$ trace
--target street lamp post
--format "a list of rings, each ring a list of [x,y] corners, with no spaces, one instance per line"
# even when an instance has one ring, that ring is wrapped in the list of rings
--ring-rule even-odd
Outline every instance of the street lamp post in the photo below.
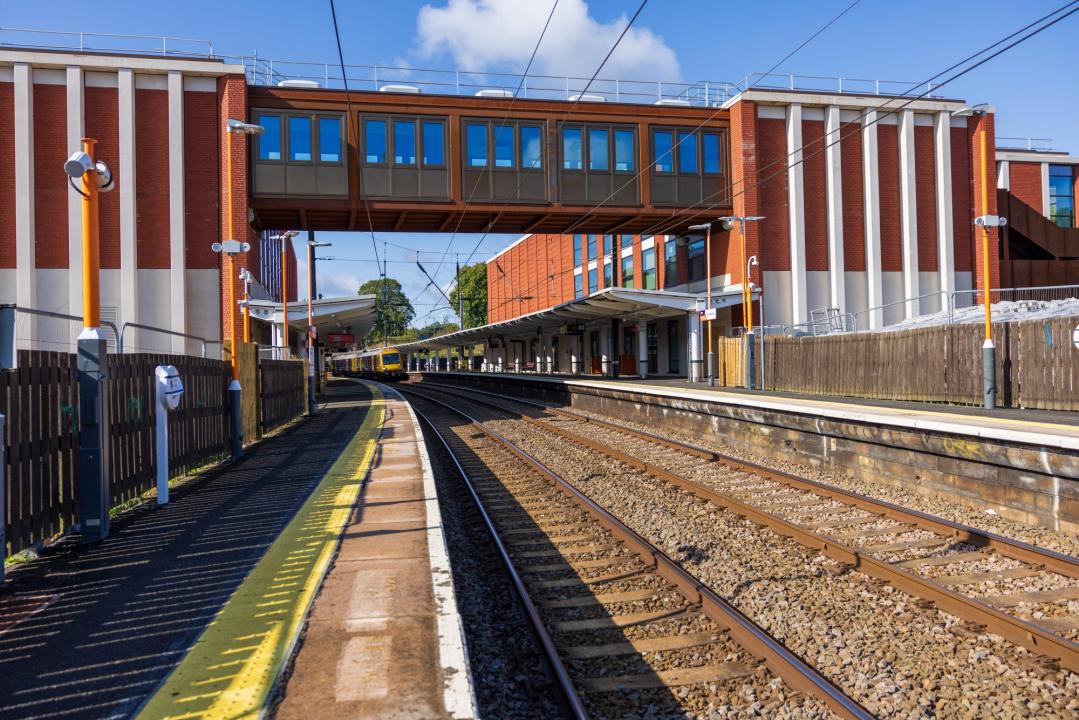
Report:
[[[739,216],[733,215],[719,218],[725,229],[731,229],[737,223],[739,230],[741,253],[741,265],[745,272],[742,279],[742,289],[743,319],[748,318],[745,349],[743,357],[745,358],[747,370],[745,376],[747,389],[754,389],[754,372],[753,368],[754,354],[752,328],[752,296],[750,284],[750,267],[746,253],[746,241],[745,224],[751,222],[758,222],[764,219],[764,216]]]
[[[298,235],[299,231],[289,230],[279,235],[272,236],[271,239],[281,240],[280,265],[280,280],[282,311],[282,333],[283,359],[289,359],[291,354],[288,337],[287,262],[287,253],[288,245],[292,238]]]
[[[237,460],[242,456],[243,438],[242,403],[242,392],[239,376],[235,313],[237,305],[235,297],[235,255],[249,250],[249,244],[235,239],[235,217],[233,207],[234,186],[232,170],[233,142],[233,135],[260,135],[265,130],[262,126],[247,123],[230,117],[226,122],[227,140],[226,165],[226,175],[229,181],[228,200],[228,219],[229,237],[222,243],[214,243],[214,251],[224,253],[222,277],[228,278],[228,292],[231,382],[229,388],[232,438],[231,443],[232,459]]]
[[[1007,223],[1006,218],[988,213],[989,199],[989,178],[987,160],[987,122],[988,106],[983,103],[954,111],[952,115],[958,117],[978,116],[980,120],[980,158],[982,186],[981,198],[983,214],[974,219],[974,224],[982,228],[982,250],[984,325],[984,339],[982,347],[983,363],[983,384],[984,408],[994,409],[996,405],[996,359],[995,346],[992,336],[991,316],[990,239],[990,227],[1005,227]]]
[[[712,222],[690,226],[688,230],[705,230],[706,234],[706,309],[705,314],[707,350],[706,354],[707,376],[709,386],[715,387],[714,369],[715,363],[712,335],[712,319],[714,312],[711,295],[712,287],[711,262],[711,236]]]
[[[751,268],[759,265],[757,255],[748,258],[745,271],[745,292],[748,297],[746,331],[746,388],[752,390],[756,389],[756,367],[755,356],[756,350],[753,319],[752,296]]]
[[[308,363],[308,402],[309,414],[314,414],[316,408],[315,395],[315,386],[316,336],[316,330],[313,318],[313,304],[315,289],[315,247],[331,247],[332,243],[314,241],[314,230],[308,230],[307,248],[308,254],[308,299],[307,304],[308,316],[307,339]]]
[[[251,343],[250,306],[250,284],[253,280],[253,276],[247,268],[241,268],[239,275],[240,280],[243,282],[243,298],[241,302],[243,309],[243,339],[244,343]]]

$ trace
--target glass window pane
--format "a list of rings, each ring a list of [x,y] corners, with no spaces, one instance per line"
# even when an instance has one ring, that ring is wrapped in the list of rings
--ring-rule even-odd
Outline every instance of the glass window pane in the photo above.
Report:
[[[610,255],[613,250],[613,236],[608,234],[603,236],[603,252],[604,256]]]
[[[469,167],[478,167],[482,168],[487,166],[487,128],[486,124],[469,123],[466,127],[467,155],[467,163]]]
[[[574,266],[580,266],[582,263],[582,236],[575,234],[573,237],[573,250]]]
[[[628,255],[622,258],[621,271],[623,287],[633,287],[634,283],[634,275],[633,255]]]
[[[633,171],[635,167],[634,154],[634,131],[627,129],[615,131],[615,164],[614,169],[617,171]]]
[[[680,142],[678,150],[679,167],[678,172],[681,174],[694,174],[698,172],[697,151],[697,135],[693,133],[679,132],[679,139]]]
[[[595,171],[607,171],[609,167],[608,154],[609,156],[608,131],[605,129],[589,129],[589,169]]]
[[[293,161],[310,161],[312,157],[312,123],[310,117],[289,117],[288,121],[289,135],[289,159]]]
[[[669,131],[657,131],[654,135],[654,168],[657,173],[668,173],[673,172],[673,161],[671,152],[673,147],[673,133]]]
[[[564,169],[575,170],[582,170],[582,131],[578,128],[563,128],[563,165]]]
[[[591,268],[588,272],[589,294],[595,293],[598,288],[598,272],[596,268]]]
[[[394,125],[394,163],[401,165],[416,165],[416,124],[414,120],[395,120]]]
[[[588,235],[588,259],[593,260],[597,258],[597,243],[595,235]]]
[[[645,289],[656,289],[656,274],[655,251],[654,247],[646,250],[642,251],[642,268],[643,284]]]
[[[423,162],[425,166],[445,166],[444,151],[444,123],[440,121],[426,121],[422,122]]]
[[[256,123],[264,128],[263,134],[258,137],[259,151],[259,160],[281,160],[281,132],[282,128],[280,115],[259,115]]]
[[[521,156],[521,169],[538,169],[542,168],[542,157],[541,134],[539,127],[531,126],[521,126],[519,130],[520,134]]]
[[[677,284],[677,246],[675,238],[671,238],[664,242],[664,254],[665,276],[664,287],[668,288]]]
[[[603,268],[604,268],[603,275],[603,283],[604,287],[609,287],[613,286],[613,262],[605,262]]]
[[[336,163],[341,162],[341,118],[329,118],[323,117],[318,119],[319,135],[319,161],[324,162],[331,162]]]
[[[704,133],[702,137],[703,163],[703,169],[706,174],[720,174],[721,168],[720,147],[718,134],[712,133]]]
[[[502,168],[511,168],[515,166],[513,141],[514,137],[514,128],[510,125],[495,125],[494,132],[494,145],[495,167]]]
[[[687,255],[689,275],[688,280],[694,282],[705,279],[705,248],[704,237],[692,239],[687,246]]]
[[[371,163],[386,163],[386,120],[373,120],[369,119],[365,121],[365,144],[366,142],[365,154],[366,162]]]
[[[621,240],[620,247],[624,248],[632,246],[633,239],[633,235],[620,235]]]
[[[577,273],[574,277],[574,297],[577,298],[581,297],[583,293],[582,280],[582,275]]]

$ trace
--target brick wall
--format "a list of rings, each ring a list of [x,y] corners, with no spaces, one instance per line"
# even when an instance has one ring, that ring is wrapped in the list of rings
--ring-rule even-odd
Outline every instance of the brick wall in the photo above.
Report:
[[[956,272],[970,272],[973,267],[973,218],[975,217],[973,203],[973,183],[970,173],[971,157],[970,138],[967,128],[951,127],[952,196],[954,259]]]
[[[99,194],[99,240],[101,268],[120,268],[120,199],[119,186],[123,179],[119,175],[119,131],[118,92],[115,88],[85,87],[84,91],[86,136],[99,140],[95,146],[95,158],[106,162],[113,170],[117,185],[113,192]]]
[[[225,127],[228,118],[247,120],[247,96],[244,76],[225,76],[218,79],[218,122],[217,127],[222,159],[218,171],[222,190],[220,208],[220,233],[223,238],[248,242],[254,244],[254,234],[247,222],[248,202],[248,141],[245,136],[237,135],[230,145]],[[222,273],[221,293],[222,325],[223,337],[229,337],[229,322],[234,322],[238,333],[242,330],[240,316],[231,304],[229,284],[232,285],[231,298],[239,298],[242,292],[238,277],[240,267],[251,267],[251,253],[237,255],[234,272],[230,274]],[[235,236],[230,236],[229,198],[232,194],[232,220]],[[231,147],[231,176],[227,175],[229,170],[226,155],[230,153]]]
[[[802,123],[804,156],[803,171],[806,271],[825,271],[829,270],[828,251],[826,157],[824,134],[824,121],[806,120]]]
[[[1041,163],[1011,161],[1009,165],[1010,192],[1019,199],[1039,212],[1043,211],[1043,197]]]
[[[185,267],[193,269],[217,269],[220,261],[211,248],[212,243],[220,241],[221,186],[218,171],[220,152],[220,133],[218,127],[218,96],[211,92],[184,92],[184,113]],[[258,243],[252,242],[252,248],[258,247]]]
[[[786,138],[785,121],[780,119],[757,118],[758,137],[757,152],[761,184],[757,187],[760,207],[767,219],[750,225],[760,225],[760,269],[770,271],[790,271],[789,234],[789,209]],[[736,268],[735,277],[741,277]],[[734,266],[741,264],[739,259]]]
[[[136,197],[137,213],[136,227],[138,268],[170,268],[170,263],[168,124],[168,96],[165,90],[135,89],[135,137],[137,177]]]
[[[885,272],[902,270],[900,217],[901,213],[899,189],[900,179],[898,148],[898,126],[879,123],[876,126],[878,134],[879,189],[880,207],[881,269]]]
[[[0,222],[0,268],[14,268],[16,264],[15,197],[15,184],[13,180],[15,173],[14,93],[14,84],[10,82],[0,82],[0,177],[13,179],[0,184],[0,218],[4,218],[5,222]]]
[[[733,208],[734,214],[743,216],[772,215],[762,223],[750,223],[746,228],[746,256],[758,255],[762,268],[767,266],[767,260],[760,251],[762,239],[762,224],[769,228],[774,222],[786,223],[785,209],[783,219],[773,217],[780,211],[777,207],[774,212],[769,204],[767,212],[761,212],[762,190],[758,185],[760,166],[769,162],[760,156],[757,104],[741,100],[730,109],[731,132],[731,153]],[[741,279],[741,241],[738,228],[728,233],[721,233],[715,246],[723,259],[722,272]],[[680,262],[682,275],[680,282],[688,281],[688,267],[685,255],[685,249],[681,247]],[[786,176],[783,172],[782,182],[783,208],[786,208]],[[781,151],[785,157],[785,134],[780,133]],[[776,172],[777,168],[773,166],[764,171],[765,175]],[[786,224],[783,230],[785,244]]]
[[[35,264],[39,268],[67,268],[69,263],[68,250],[68,195],[72,192],[62,167],[67,158],[66,85],[35,84],[33,88],[34,158]]]
[[[935,153],[933,127],[914,125],[916,202],[918,266],[920,272],[934,272],[938,271],[936,207],[935,163]]]
[[[844,263],[844,271],[866,271],[865,250],[865,204],[862,153],[862,134],[859,120],[846,124],[841,124],[841,167]]]

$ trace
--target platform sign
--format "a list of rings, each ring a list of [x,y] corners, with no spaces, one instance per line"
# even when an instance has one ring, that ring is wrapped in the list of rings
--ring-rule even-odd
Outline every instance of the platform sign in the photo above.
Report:
[[[717,308],[708,308],[700,311],[700,319],[706,321],[712,321],[716,320],[717,316]]]
[[[326,340],[327,344],[352,344],[355,340],[354,335],[350,333],[337,333],[333,334],[328,334]]]

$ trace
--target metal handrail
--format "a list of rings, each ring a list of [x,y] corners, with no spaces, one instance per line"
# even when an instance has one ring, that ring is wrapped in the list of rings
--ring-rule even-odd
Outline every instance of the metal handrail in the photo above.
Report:
[[[931,297],[942,296],[941,311],[948,309],[949,324],[951,320],[951,307],[948,303],[948,295],[946,290],[940,290],[924,294],[911,298],[906,298],[857,311],[854,313],[855,329],[857,329],[857,321],[859,316],[898,305],[919,301]]]
[[[86,38],[108,38],[126,40],[150,40],[160,44],[160,50],[156,47],[152,50],[141,51],[145,53],[160,54],[164,56],[171,55],[214,58],[212,41],[203,39],[172,36],[85,32],[81,31],[56,31],[25,28],[0,27],[0,33],[17,33],[38,36],[78,37],[77,49],[73,44],[65,45],[45,45],[41,44],[29,45],[6,43],[0,37],[0,47],[62,49],[85,51],[90,50],[105,52],[118,52],[136,53],[141,52],[127,47],[99,47],[87,46]],[[206,45],[205,53],[174,49],[170,50],[167,45],[171,42]]]
[[[84,317],[71,315],[50,311],[41,310],[33,308],[28,308],[12,304],[5,304],[0,307],[13,307],[17,313],[20,312],[31,315],[83,322]],[[118,339],[121,336],[115,324],[106,320],[100,320],[101,325],[110,328],[113,333],[113,337]]]
[[[1072,284],[1070,285],[1036,286],[1032,287],[1008,288],[999,288],[987,290],[991,294],[996,294],[1014,292],[1061,291],[1076,291],[1075,297],[1079,298],[1079,284]],[[956,296],[965,295],[975,296],[985,291],[981,289],[964,289],[951,292],[949,311],[949,322],[953,316],[956,308],[955,304]],[[1004,301],[998,298],[998,302]]]
[[[162,334],[196,340],[202,342],[202,357],[206,358],[206,348],[207,344],[212,343],[221,344],[221,341],[215,340],[208,340],[200,336],[185,333],[132,322],[124,322],[121,328],[117,345],[119,353],[123,353],[124,349],[123,340],[124,334],[129,327],[142,330],[146,330]]]

